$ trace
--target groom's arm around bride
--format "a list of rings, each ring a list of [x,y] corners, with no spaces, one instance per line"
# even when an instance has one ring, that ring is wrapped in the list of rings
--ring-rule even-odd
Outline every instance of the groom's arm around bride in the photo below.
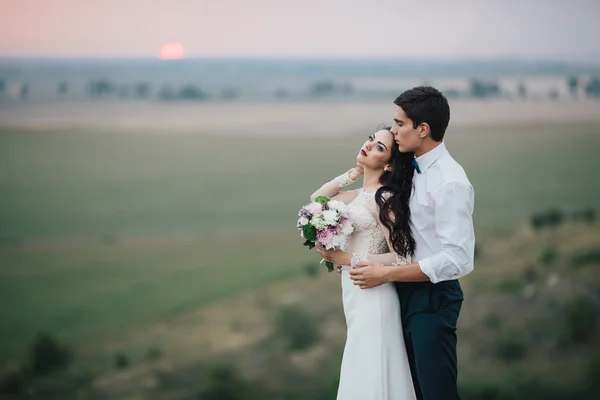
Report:
[[[357,263],[358,268],[351,270],[351,276],[355,284],[365,289],[377,286],[387,282],[426,282],[437,283],[445,281],[459,279],[472,271],[474,266],[474,238],[472,218],[474,199],[474,191],[470,184],[458,181],[451,181],[443,184],[437,189],[428,194],[432,201],[430,210],[424,209],[413,212],[411,225],[423,224],[423,228],[416,232],[417,248],[416,262],[410,264],[383,268],[374,261],[365,261]],[[417,258],[419,253],[425,253],[418,245],[420,241],[428,240],[427,235],[440,242],[440,251],[422,259]],[[422,221],[415,221],[418,217],[429,217],[429,211],[434,211],[432,216],[433,226],[427,226],[427,218]]]

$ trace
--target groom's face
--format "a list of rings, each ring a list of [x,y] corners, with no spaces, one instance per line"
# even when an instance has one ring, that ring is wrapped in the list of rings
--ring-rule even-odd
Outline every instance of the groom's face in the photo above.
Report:
[[[422,138],[419,129],[415,129],[413,122],[405,113],[401,107],[397,106],[394,118],[394,124],[391,130],[400,152],[414,152],[422,143]]]

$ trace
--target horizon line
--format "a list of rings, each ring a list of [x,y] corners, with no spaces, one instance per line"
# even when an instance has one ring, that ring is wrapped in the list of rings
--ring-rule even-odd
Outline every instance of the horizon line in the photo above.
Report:
[[[162,59],[158,56],[138,55],[68,55],[24,54],[4,55],[0,53],[0,61],[19,61],[23,60],[34,61],[121,61],[129,60],[144,61],[153,61],[173,63],[200,60],[328,60],[342,60],[365,61],[373,60],[380,61],[459,61],[480,62],[501,61],[524,62],[539,62],[569,64],[578,63],[600,63],[600,55],[592,57],[577,57],[567,58],[555,56],[525,56],[521,55],[475,56],[427,56],[375,55],[371,56],[351,55],[264,55],[260,54],[254,55],[198,55],[190,56],[179,59]]]

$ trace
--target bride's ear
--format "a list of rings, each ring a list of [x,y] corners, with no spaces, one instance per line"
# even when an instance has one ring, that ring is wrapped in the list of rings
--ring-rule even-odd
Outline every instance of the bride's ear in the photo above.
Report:
[[[389,164],[384,167],[384,172],[389,172],[391,171],[391,167]]]

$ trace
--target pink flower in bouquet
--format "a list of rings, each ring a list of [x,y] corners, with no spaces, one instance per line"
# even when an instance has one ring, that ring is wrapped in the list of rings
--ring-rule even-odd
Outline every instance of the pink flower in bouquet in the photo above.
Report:
[[[323,206],[320,203],[316,202],[312,202],[305,206],[305,209],[309,212],[314,216],[315,215],[321,214],[323,210]]]
[[[326,229],[322,230],[317,233],[317,239],[321,244],[327,248],[329,247],[333,240],[334,236],[336,236],[340,229],[336,226],[331,226]]]

